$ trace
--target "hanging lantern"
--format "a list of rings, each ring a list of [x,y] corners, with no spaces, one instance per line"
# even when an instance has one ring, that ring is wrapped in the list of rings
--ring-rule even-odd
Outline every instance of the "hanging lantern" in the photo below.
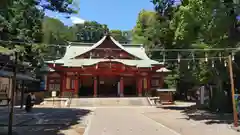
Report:
[[[222,60],[222,56],[220,52],[219,54],[219,60],[221,61]]]
[[[212,67],[216,66],[215,65],[213,59],[212,62]]]
[[[91,59],[93,55],[91,51],[90,54],[90,59]],[[106,52],[106,54],[107,54],[107,53]]]
[[[179,64],[181,60],[181,57],[179,53],[178,54],[178,60],[177,58],[178,62]]]
[[[231,57],[232,55],[232,61],[236,60],[235,59],[233,51]]]
[[[206,52],[205,55],[205,62],[208,62],[208,56]]]
[[[190,67],[189,62],[187,68],[190,69]]]
[[[163,63],[165,63],[165,51],[163,54]]]
[[[58,49],[57,51],[57,55],[58,57],[60,53]]]
[[[60,45],[57,45],[57,56],[61,55],[60,54],[61,45],[60,47]]]
[[[227,64],[226,59],[224,62],[224,65],[226,68]]]
[[[54,59],[53,67],[55,67],[56,66],[55,61]]]

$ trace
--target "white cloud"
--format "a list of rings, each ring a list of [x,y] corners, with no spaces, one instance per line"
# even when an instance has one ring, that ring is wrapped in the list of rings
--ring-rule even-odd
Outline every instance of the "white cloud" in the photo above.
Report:
[[[71,17],[70,18],[73,24],[82,24],[86,21],[78,17],[73,16]]]

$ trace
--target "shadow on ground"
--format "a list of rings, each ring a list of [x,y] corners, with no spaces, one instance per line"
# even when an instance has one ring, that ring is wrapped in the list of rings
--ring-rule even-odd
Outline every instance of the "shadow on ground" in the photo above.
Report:
[[[187,117],[183,119],[191,120],[190,119],[197,121],[203,121],[207,124],[224,124],[222,123],[228,124],[232,124],[233,122],[233,118],[232,114],[217,113],[211,112],[205,109],[197,109],[196,105],[192,105],[194,106],[162,106],[158,108],[173,110],[175,110],[182,111],[180,112],[187,116]]]
[[[34,108],[32,112],[28,113],[24,112],[23,110],[19,110],[15,111],[13,128],[15,133],[18,133],[15,135],[64,135],[64,133],[60,133],[60,131],[68,130],[69,129],[73,127],[71,126],[77,125],[81,127],[85,127],[84,123],[83,118],[91,112],[91,110],[84,109],[56,108]],[[7,113],[4,117],[4,115],[0,114],[0,120],[1,125],[0,127],[0,131],[3,131],[7,129],[8,121]],[[0,133],[2,135],[6,134],[6,130],[5,133]]]

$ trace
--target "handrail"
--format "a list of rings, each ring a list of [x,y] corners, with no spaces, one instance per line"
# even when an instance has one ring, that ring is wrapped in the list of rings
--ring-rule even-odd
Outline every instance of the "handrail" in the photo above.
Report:
[[[72,98],[74,94],[73,93],[75,92],[71,92],[69,97],[69,101],[68,106],[70,109]]]

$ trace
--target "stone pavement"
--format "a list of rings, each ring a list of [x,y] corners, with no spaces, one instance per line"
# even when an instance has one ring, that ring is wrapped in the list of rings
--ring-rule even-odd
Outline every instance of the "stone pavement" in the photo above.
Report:
[[[86,116],[92,111],[87,109],[59,108],[34,108],[32,112],[27,114],[24,110],[16,109],[15,108],[14,122],[13,126],[14,132],[18,133],[18,135],[23,135],[21,134],[30,135],[62,135],[80,135],[81,132],[83,132],[86,125],[85,121],[84,121]],[[3,109],[0,112],[0,124],[1,122],[0,129],[0,133],[1,135],[5,132],[6,135],[8,120],[8,111]],[[72,134],[74,130],[75,134]]]
[[[202,119],[192,119],[190,115],[190,117],[185,115],[182,111],[183,110],[176,110],[157,108],[153,108],[145,111],[144,114],[145,116],[150,118],[162,124],[167,127],[172,129],[182,135],[211,135],[215,134],[222,135],[239,135],[240,133],[230,128],[230,123],[226,121],[226,122],[214,120],[210,120],[210,118]]]
[[[149,135],[157,135],[161,134],[166,135],[203,135],[201,134],[210,135],[214,134],[225,135],[239,135],[239,133],[229,127],[228,121],[220,121],[212,120],[212,118],[204,119],[193,118],[192,116],[188,116],[180,110],[167,108],[167,109],[158,108],[151,106],[105,106],[101,107],[91,107],[69,108],[34,108],[33,112],[29,113],[25,113],[25,111],[19,109],[15,109],[14,124],[14,132],[19,133],[17,135],[56,135],[82,135],[87,124],[85,135]],[[8,110],[0,108],[0,135],[6,134],[8,118]]]
[[[149,106],[149,103],[147,98],[145,97],[127,97],[121,98],[118,97],[114,98],[75,98],[71,99],[71,107],[101,107],[106,106],[104,107],[114,106],[118,107],[119,106]]]
[[[92,120],[86,132],[86,135],[161,135],[159,134],[166,135],[179,135],[179,134],[168,128],[142,115],[142,112],[146,109],[152,108],[150,107],[125,107],[127,108],[122,107],[116,108],[118,107],[108,107],[104,108],[102,107],[100,108],[96,108],[96,109],[93,116],[92,115]]]

